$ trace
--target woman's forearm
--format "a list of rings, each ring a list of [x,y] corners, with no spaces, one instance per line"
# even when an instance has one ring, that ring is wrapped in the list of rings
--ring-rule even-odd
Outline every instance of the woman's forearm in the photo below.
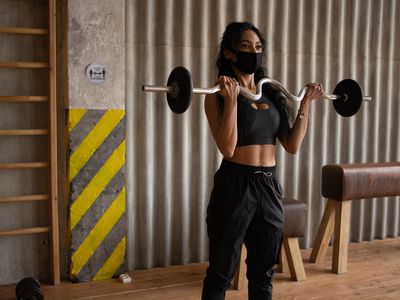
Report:
[[[303,141],[307,131],[309,115],[310,105],[310,101],[305,99],[301,103],[295,122],[288,136],[287,142],[286,149],[289,153],[296,153],[300,147]]]

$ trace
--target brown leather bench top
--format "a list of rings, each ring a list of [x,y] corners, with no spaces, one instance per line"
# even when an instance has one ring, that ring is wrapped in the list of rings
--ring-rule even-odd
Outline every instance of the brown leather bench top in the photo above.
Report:
[[[322,195],[324,197],[341,201],[346,200],[351,200],[368,198],[392,196],[396,196],[400,195],[400,162],[386,162],[384,163],[361,163],[345,164],[325,165],[322,169]]]

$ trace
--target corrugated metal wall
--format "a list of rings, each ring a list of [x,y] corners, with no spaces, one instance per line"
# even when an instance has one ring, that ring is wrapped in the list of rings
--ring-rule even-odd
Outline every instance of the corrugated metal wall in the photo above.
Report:
[[[205,215],[213,174],[218,166],[220,158],[210,134],[203,109],[204,96],[194,95],[192,105],[184,115],[177,115],[170,112],[163,94],[142,93],[142,84],[165,84],[170,71],[176,66],[183,65],[191,71],[195,87],[212,87],[216,76],[215,61],[220,38],[226,25],[233,20],[247,20],[253,22],[264,34],[268,43],[266,64],[271,77],[280,81],[295,95],[307,82],[318,81],[323,83],[327,92],[331,93],[339,80],[347,78],[358,80],[366,95],[373,96],[373,102],[364,103],[357,115],[351,118],[340,118],[326,99],[313,104],[308,133],[299,153],[295,155],[286,154],[280,146],[278,153],[278,167],[286,195],[306,202],[310,207],[306,237],[300,241],[303,248],[311,247],[323,212],[325,201],[321,196],[320,185],[321,166],[329,163],[395,161],[400,160],[399,106],[400,78],[400,3],[396,0],[240,0],[235,1],[193,0],[168,1],[164,0],[127,0],[127,53],[127,124],[128,254],[128,265],[130,269],[194,262],[208,260]],[[371,199],[353,202],[351,240],[356,242],[399,235],[400,221],[399,197],[380,199]]]

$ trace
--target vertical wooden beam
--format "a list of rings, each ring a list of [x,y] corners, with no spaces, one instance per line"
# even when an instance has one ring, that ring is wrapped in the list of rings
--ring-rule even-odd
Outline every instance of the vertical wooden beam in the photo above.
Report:
[[[58,207],[58,191],[57,186],[58,182],[57,169],[57,125],[56,76],[56,0],[49,0],[48,4],[49,14],[48,28],[49,56],[49,123],[50,135],[49,139],[50,155],[50,206],[51,234],[51,265],[52,281],[54,285],[58,285],[60,282],[59,236]]]
[[[338,274],[346,272],[347,268],[348,246],[349,243],[350,225],[351,201],[336,201],[335,206],[335,219],[334,240],[333,251],[332,268],[332,272]]]
[[[295,238],[284,238],[283,240],[283,244],[285,251],[289,269],[291,275],[291,279],[295,281],[302,281],[306,280],[306,276],[303,263],[300,249],[298,241],[298,238],[294,237]]]
[[[247,255],[247,251],[245,246],[243,243],[242,247],[241,252],[239,259],[239,262],[234,278],[232,286],[233,289],[238,290],[242,289],[245,286],[246,282],[246,265],[245,260]]]
[[[328,199],[320,225],[314,243],[312,251],[310,257],[310,263],[316,263],[322,260],[326,254],[333,231],[335,219],[335,204],[336,200]]]

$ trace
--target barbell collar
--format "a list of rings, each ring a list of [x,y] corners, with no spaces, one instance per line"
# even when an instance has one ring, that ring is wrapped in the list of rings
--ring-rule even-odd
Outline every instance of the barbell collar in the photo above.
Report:
[[[142,91],[145,92],[160,92],[171,93],[172,91],[172,87],[164,86],[147,85],[143,85],[142,87]]]

